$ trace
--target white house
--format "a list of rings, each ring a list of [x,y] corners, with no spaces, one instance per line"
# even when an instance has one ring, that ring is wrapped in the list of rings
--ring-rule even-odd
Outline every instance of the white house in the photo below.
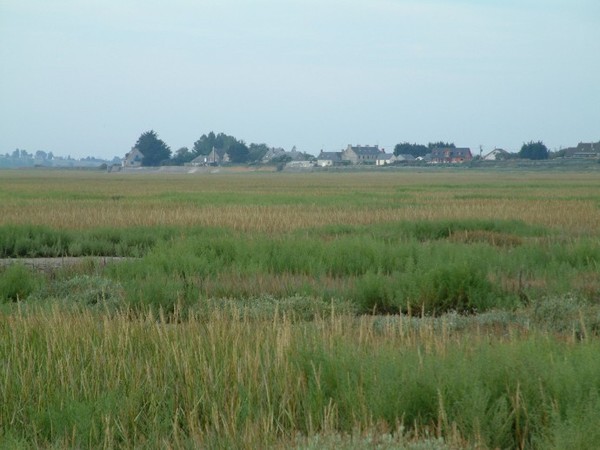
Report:
[[[214,147],[211,152],[206,158],[206,163],[209,165],[219,165],[230,162],[230,158],[229,155],[225,149],[218,149]]]
[[[144,157],[143,153],[136,147],[133,147],[130,152],[128,152],[122,162],[122,167],[139,167],[142,165],[142,161]]]
[[[391,164],[396,161],[396,157],[392,154],[384,153],[380,153],[377,155],[376,164],[378,166],[382,166],[386,165]]]
[[[342,162],[342,152],[325,152],[321,150],[320,154],[317,157],[317,165],[320,167],[328,167],[341,164]]]
[[[484,156],[483,157],[482,159],[486,161],[492,161],[508,159],[509,153],[505,150],[498,148],[496,148]]]
[[[208,159],[207,155],[200,155],[190,161],[189,165],[194,166],[205,166],[207,163]]]

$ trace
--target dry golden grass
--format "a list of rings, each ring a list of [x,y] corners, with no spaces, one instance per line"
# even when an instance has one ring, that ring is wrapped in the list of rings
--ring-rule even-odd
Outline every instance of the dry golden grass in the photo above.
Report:
[[[573,234],[595,234],[600,222],[600,180],[595,173],[501,173],[461,171],[324,173],[293,174],[281,173],[197,174],[158,174],[140,175],[87,172],[5,172],[0,179],[0,224],[42,224],[61,229],[78,229],[113,226],[117,227],[166,225],[171,226],[225,226],[236,230],[275,232],[333,224],[366,224],[405,220],[440,219],[518,219],[529,223],[561,229]]]

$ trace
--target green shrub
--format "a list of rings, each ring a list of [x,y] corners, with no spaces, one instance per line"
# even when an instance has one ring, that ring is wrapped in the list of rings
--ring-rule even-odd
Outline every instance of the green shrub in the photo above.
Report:
[[[0,273],[0,300],[5,301],[16,301],[23,300],[34,291],[40,282],[40,278],[32,273],[33,272],[20,264],[12,264],[1,272]]]
[[[515,297],[503,292],[489,281],[484,268],[478,268],[471,264],[457,262],[429,268],[418,265],[404,272],[397,272],[388,276],[382,274],[368,273],[357,279],[352,297],[358,304],[362,312],[389,313],[405,313],[437,315],[452,311],[462,314],[480,312],[496,307],[516,306]]]
[[[464,264],[450,264],[444,266],[432,268],[429,272],[424,273],[421,277],[417,277],[416,283],[420,284],[421,288],[415,298],[409,300],[413,309],[422,308],[424,313],[438,314],[450,311],[456,311],[460,313],[473,313],[479,311],[484,311],[494,306],[495,288],[487,279],[485,272],[472,266]]]
[[[354,292],[352,298],[358,305],[361,312],[366,313],[375,313],[392,314],[400,312],[401,309],[394,298],[390,288],[391,279],[374,273],[368,273],[357,279]]]
[[[198,288],[186,280],[185,276],[173,274],[170,276],[158,273],[153,273],[146,277],[135,279],[128,282],[123,282],[126,307],[142,312],[150,310],[157,311],[161,310],[168,315],[172,315],[175,311],[182,312],[186,312],[189,306],[199,300],[199,295]]]

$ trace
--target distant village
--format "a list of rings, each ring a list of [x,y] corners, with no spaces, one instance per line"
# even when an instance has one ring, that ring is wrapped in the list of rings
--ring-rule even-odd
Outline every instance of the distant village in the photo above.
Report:
[[[279,164],[281,168],[294,168],[337,167],[357,165],[370,165],[375,166],[421,164],[461,164],[475,160],[484,161],[503,161],[517,158],[517,154],[498,148],[487,153],[474,156],[470,148],[449,146],[431,148],[429,152],[420,157],[409,153],[388,153],[377,145],[368,146],[354,145],[348,145],[345,149],[335,152],[326,152],[322,150],[315,156],[297,151],[294,147],[290,152],[280,148],[270,148],[259,161],[260,164]],[[554,158],[600,159],[600,141],[593,143],[580,143],[575,147],[560,150],[557,154],[553,155]],[[209,166],[222,166],[232,164],[232,159],[225,149],[218,149],[213,147],[211,152],[207,155],[200,155],[183,165],[192,167]],[[126,168],[142,167],[144,155],[138,148],[134,147],[122,160],[121,167]]]
[[[410,153],[388,152],[377,145],[348,145],[345,149],[333,152],[321,151],[317,156],[298,151],[295,147],[287,151],[282,148],[267,148],[261,158],[251,164],[275,165],[280,169],[325,168],[362,165],[381,166],[396,165],[461,164],[473,161],[505,161],[517,158],[517,154],[498,148],[485,153],[480,150],[475,156],[469,147],[442,146],[430,148],[428,152],[418,156]],[[33,153],[18,149],[10,154],[0,155],[0,168],[52,167],[57,168],[104,168],[110,171],[143,167],[144,155],[140,149],[134,147],[122,157],[115,157],[111,160],[89,157],[78,159],[67,157],[54,156],[51,152],[38,151]],[[236,164],[227,150],[213,147],[209,154],[197,156],[190,160],[180,164],[176,164],[170,161],[161,165],[181,165],[189,167],[216,166],[225,166]],[[550,152],[549,158],[583,159],[600,160],[600,141],[589,143],[580,142],[577,146]]]

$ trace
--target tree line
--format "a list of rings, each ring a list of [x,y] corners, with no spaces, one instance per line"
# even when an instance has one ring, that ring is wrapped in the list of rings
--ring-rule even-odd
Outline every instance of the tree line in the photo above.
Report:
[[[170,147],[160,138],[154,130],[143,132],[136,142],[135,146],[143,155],[142,165],[147,166],[172,165],[183,165],[200,156],[207,156],[212,152],[213,148],[225,151],[229,156],[231,162],[238,164],[256,163],[260,162],[270,148],[264,143],[258,144],[252,143],[248,145],[243,141],[221,132],[217,134],[211,131],[207,134],[203,134],[193,145],[191,150],[187,147],[181,147],[173,153]],[[440,142],[431,142],[426,145],[406,142],[397,144],[394,149],[394,155],[409,154],[415,157],[423,157],[435,148],[456,148],[455,143],[439,141]],[[535,160],[548,159],[550,153],[542,141],[531,141],[524,144],[514,157]]]
[[[419,157],[423,157],[435,148],[456,148],[455,144],[441,141],[439,142],[433,142],[425,145],[414,143],[405,142],[397,144],[394,149],[394,155],[407,154],[411,155],[416,158]],[[541,141],[530,141],[523,144],[519,152],[515,154],[509,154],[508,158],[517,158],[535,160],[541,160],[550,158],[550,153],[545,144]]]
[[[150,130],[141,134],[134,147],[143,154],[142,165],[147,166],[170,165],[183,165],[200,156],[207,156],[212,152],[213,148],[225,151],[229,156],[232,163],[242,164],[260,162],[270,148],[265,143],[257,144],[252,143],[248,145],[243,141],[224,133],[216,133],[212,132],[202,135],[194,144],[191,150],[187,147],[181,147],[173,153],[170,147],[160,138],[154,130]]]

